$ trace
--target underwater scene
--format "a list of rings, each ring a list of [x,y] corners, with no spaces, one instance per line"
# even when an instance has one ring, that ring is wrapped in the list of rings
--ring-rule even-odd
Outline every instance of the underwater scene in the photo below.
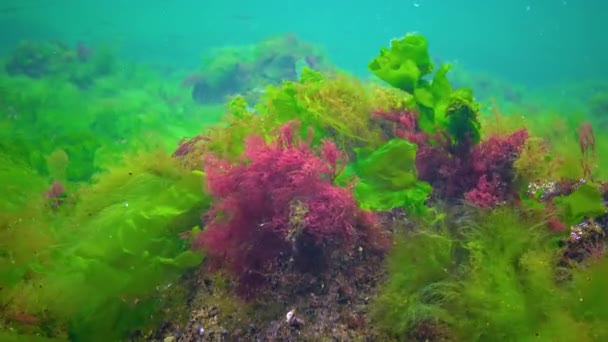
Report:
[[[66,1],[21,0],[0,3],[0,341],[160,341],[608,341],[608,133],[608,48],[605,39],[608,5],[598,0],[572,1],[431,1],[234,1],[206,4],[201,1]]]

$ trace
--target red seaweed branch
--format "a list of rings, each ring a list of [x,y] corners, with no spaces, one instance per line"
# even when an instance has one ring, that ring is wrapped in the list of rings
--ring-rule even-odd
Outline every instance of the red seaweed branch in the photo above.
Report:
[[[582,156],[581,159],[581,164],[583,171],[583,177],[586,179],[592,179],[592,156],[595,152],[595,139],[594,132],[592,126],[590,122],[583,122],[577,130],[579,138],[579,144]]]
[[[65,201],[67,197],[66,190],[65,186],[59,181],[55,180],[51,185],[45,195],[49,205],[52,210],[57,210]]]

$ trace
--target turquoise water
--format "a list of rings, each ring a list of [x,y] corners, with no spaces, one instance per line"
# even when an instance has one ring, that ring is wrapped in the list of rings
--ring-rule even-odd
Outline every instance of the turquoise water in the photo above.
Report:
[[[252,44],[270,35],[291,32],[326,49],[332,60],[341,67],[363,76],[367,62],[377,51],[379,45],[413,30],[429,37],[431,54],[444,60],[457,61],[468,68],[494,73],[505,79],[527,84],[544,84],[556,82],[571,82],[608,75],[608,48],[605,43],[606,21],[608,4],[600,0],[547,0],[479,1],[475,0],[359,1],[255,1],[233,0],[228,2],[192,1],[82,1],[72,0],[60,1],[5,0],[0,7],[0,49],[5,51],[13,47],[16,41],[25,38],[58,38],[66,41],[105,42],[115,45],[126,56],[145,61],[191,66],[197,65],[200,55],[212,47],[237,44]]]

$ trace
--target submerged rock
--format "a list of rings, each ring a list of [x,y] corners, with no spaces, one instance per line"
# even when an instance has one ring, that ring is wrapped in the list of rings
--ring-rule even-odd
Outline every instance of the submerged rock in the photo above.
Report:
[[[263,93],[262,89],[269,85],[277,85],[284,81],[298,81],[301,69],[305,66],[315,70],[324,71],[332,70],[321,51],[313,45],[299,40],[295,35],[283,35],[269,38],[253,46],[246,46],[228,47],[217,50],[207,58],[202,68],[195,76],[191,75],[181,83],[192,87],[192,97],[194,101],[204,104],[224,103],[227,97],[242,94],[251,102],[256,102]]]

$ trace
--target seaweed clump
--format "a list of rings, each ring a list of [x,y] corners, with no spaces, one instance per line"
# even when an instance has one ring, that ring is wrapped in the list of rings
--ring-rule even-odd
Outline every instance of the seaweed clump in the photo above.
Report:
[[[228,47],[219,49],[204,59],[204,65],[198,72],[186,78],[182,84],[188,87],[192,86],[192,97],[194,101],[204,104],[224,102],[228,96],[243,94],[251,101],[256,101],[260,96],[265,86],[278,84],[287,80],[298,80],[301,66],[306,66],[315,70],[326,71],[331,69],[322,53],[311,44],[300,41],[293,33],[269,38],[254,46]]]
[[[386,246],[371,214],[359,209],[349,189],[331,184],[344,165],[343,155],[331,141],[323,141],[319,157],[314,153],[309,142],[298,139],[293,133],[298,129],[296,122],[291,122],[281,127],[277,139],[269,144],[257,136],[248,137],[244,159],[235,164],[211,155],[206,155],[205,168],[208,191],[215,200],[210,212],[206,227],[197,240],[200,247],[204,247],[211,260],[226,267],[237,280],[239,293],[246,298],[255,296],[259,289],[277,281],[283,267],[296,272],[319,274],[336,262],[335,257],[352,255],[358,248],[367,253],[381,252]]]
[[[530,192],[535,186],[532,177],[545,176],[553,169],[549,148],[536,138],[530,140],[527,128],[518,129],[509,134],[493,134],[482,139],[479,107],[469,89],[452,89],[446,77],[449,66],[443,65],[429,81],[423,77],[432,73],[433,67],[426,51],[426,40],[420,35],[412,34],[392,42],[390,49],[382,49],[380,55],[370,63],[370,70],[384,81],[413,95],[413,101],[391,110],[377,110],[375,116],[383,121],[386,137],[406,140],[415,145],[415,176],[432,186],[435,203],[443,201],[448,206],[443,220],[426,220],[414,230],[397,233],[397,242],[388,257],[388,279],[373,307],[375,322],[394,339],[429,340],[526,340],[538,338],[549,340],[603,340],[606,330],[598,326],[603,319],[597,303],[581,304],[589,295],[605,305],[606,300],[595,291],[604,278],[599,272],[588,278],[595,284],[589,287],[581,284],[581,274],[589,274],[605,263],[605,235],[599,223],[606,212],[600,185],[594,180],[592,155],[595,150],[595,137],[589,124],[582,124],[578,132],[581,156],[582,180],[552,182],[544,180],[554,190]],[[396,175],[392,168],[378,168],[378,173],[387,177]],[[411,191],[415,183],[410,179],[402,188]],[[405,166],[411,162],[411,155],[402,153]],[[524,165],[530,165],[533,157],[536,165],[530,170],[522,169]],[[573,299],[581,293],[577,306]],[[463,200],[470,205],[459,205]]]
[[[596,328],[602,317],[580,313],[598,307],[593,303],[583,304],[590,296],[606,303],[606,299],[590,293],[587,286],[581,287],[581,274],[590,274],[587,268],[569,266],[568,272],[574,280],[565,283],[558,281],[560,255],[556,237],[549,230],[543,229],[543,222],[538,217],[510,208],[499,208],[489,212],[480,212],[455,224],[430,227],[402,235],[389,257],[389,278],[373,308],[375,322],[396,339],[415,334],[424,327],[445,340],[525,340],[539,338],[545,340],[601,340],[600,336],[605,336],[605,330]],[[592,279],[597,283],[605,277],[595,272]]]
[[[471,91],[465,88],[453,89],[446,76],[451,66],[443,65],[435,74],[430,82],[422,77],[431,73],[434,67],[429,58],[426,40],[422,35],[410,34],[399,40],[394,40],[391,44],[391,49],[382,49],[380,55],[370,63],[370,70],[387,83],[413,94],[415,100],[406,106],[388,111],[382,110],[376,111],[375,116],[390,123],[388,135],[405,139],[418,145],[416,156],[416,167],[419,179],[428,182],[433,188],[433,197],[450,202],[464,199],[481,207],[492,207],[502,204],[516,195],[518,189],[514,185],[515,172],[514,163],[518,158],[528,138],[527,129],[521,129],[505,136],[492,136],[481,142],[479,115],[480,111]]]
[[[108,51],[95,51],[83,43],[78,43],[74,49],[60,42],[48,42],[22,41],[13,52],[5,67],[6,71],[9,75],[23,75],[34,79],[52,76],[59,76],[64,78],[80,88],[87,88],[93,85],[96,78],[106,76],[113,72],[115,67],[114,56]]]
[[[40,194],[30,193],[30,201],[17,208],[11,208],[3,203],[12,199],[2,199],[2,208],[9,208],[6,215],[0,217],[0,324],[15,333],[81,341],[102,341],[125,339],[138,330],[145,330],[158,323],[166,315],[181,316],[174,303],[184,294],[176,282],[189,270],[203,261],[201,253],[188,250],[190,233],[180,237],[184,232],[188,233],[198,224],[199,212],[204,209],[209,200],[200,190],[201,177],[183,169],[165,153],[158,153],[130,159],[127,163],[99,176],[93,185],[83,187],[73,192],[73,200],[61,203]],[[10,164],[0,171],[1,180],[7,175],[27,174],[27,167]],[[35,174],[29,174],[32,190],[41,189]]]

